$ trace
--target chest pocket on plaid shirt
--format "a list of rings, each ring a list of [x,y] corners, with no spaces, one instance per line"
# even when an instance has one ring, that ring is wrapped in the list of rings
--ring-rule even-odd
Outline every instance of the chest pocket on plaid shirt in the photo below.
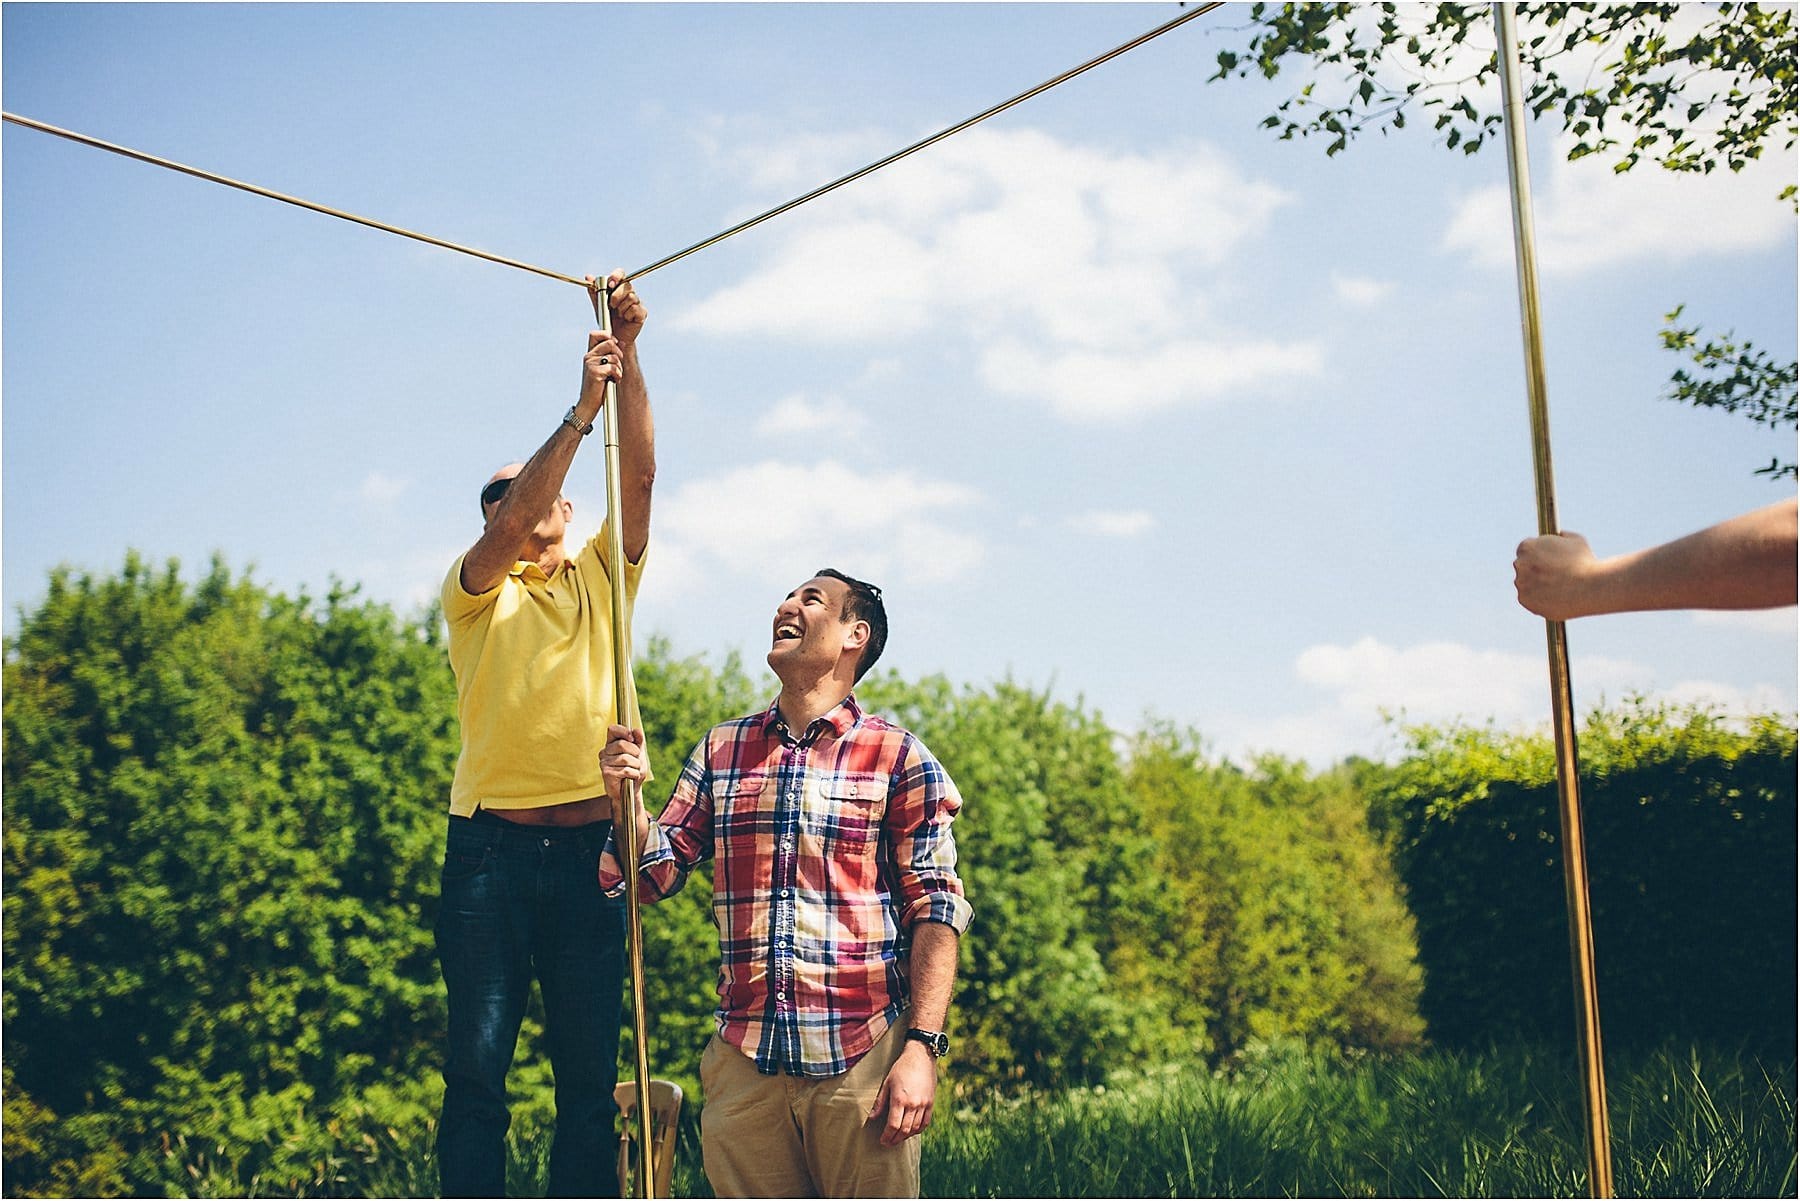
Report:
[[[881,773],[841,772],[827,774],[819,778],[808,823],[828,841],[844,844],[864,844],[874,842],[880,835],[886,808],[889,778]]]

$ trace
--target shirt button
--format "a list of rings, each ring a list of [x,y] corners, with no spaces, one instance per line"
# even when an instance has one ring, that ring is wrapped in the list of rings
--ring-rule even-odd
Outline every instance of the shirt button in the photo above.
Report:
[[[544,838],[542,841],[542,845],[546,848],[550,847],[552,843],[552,840],[548,838]]]

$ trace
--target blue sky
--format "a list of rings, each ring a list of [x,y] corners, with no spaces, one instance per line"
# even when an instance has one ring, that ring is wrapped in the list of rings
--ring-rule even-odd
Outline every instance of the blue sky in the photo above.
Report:
[[[1509,559],[1536,522],[1503,154],[1449,154],[1419,125],[1327,160],[1319,143],[1278,143],[1256,125],[1301,80],[1201,82],[1245,12],[1232,5],[879,174],[640,281],[652,317],[641,347],[658,423],[659,480],[637,634],[665,633],[682,654],[740,650],[759,668],[774,604],[819,565],[832,564],[885,586],[894,623],[886,664],[979,685],[1008,677],[1096,707],[1121,730],[1151,714],[1199,729],[1222,754],[1272,750],[1321,762],[1393,748],[1381,714],[1539,725],[1547,715],[1543,623],[1515,605]],[[9,632],[58,562],[110,573],[130,547],[199,571],[214,552],[278,589],[323,592],[335,576],[412,612],[477,533],[476,491],[496,465],[534,450],[573,399],[590,311],[580,289],[368,230],[7,125],[3,135],[3,591]],[[638,267],[995,103],[1178,14],[1175,5],[9,5],[0,16],[6,110],[569,274]],[[1796,174],[1793,152],[1773,152],[1743,175],[1700,178],[1563,161],[1553,130],[1531,134],[1560,517],[1607,554],[1666,539],[1789,493],[1753,473],[1794,438],[1656,399],[1676,361],[1657,345],[1668,309],[1794,357],[1796,218],[1774,195]],[[1795,613],[1634,615],[1571,624],[1577,703],[1639,692],[1744,711],[1795,708]],[[596,527],[605,499],[598,443],[578,457],[568,488],[582,535]]]

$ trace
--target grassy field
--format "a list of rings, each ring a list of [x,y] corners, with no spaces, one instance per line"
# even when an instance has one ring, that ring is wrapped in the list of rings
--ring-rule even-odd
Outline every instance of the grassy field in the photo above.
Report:
[[[1162,1068],[1108,1087],[977,1100],[944,1098],[924,1146],[923,1192],[939,1197],[1583,1196],[1588,1188],[1578,1080],[1572,1055],[1509,1049],[1482,1054],[1434,1054],[1349,1061],[1294,1052],[1254,1055],[1227,1071]],[[1611,1064],[1608,1083],[1616,1190],[1620,1196],[1794,1196],[1796,1187],[1795,1068],[1793,1062],[1767,1063],[1749,1055],[1683,1049],[1633,1057]],[[353,1147],[316,1182],[315,1195],[420,1196],[436,1190],[429,1130]],[[545,1131],[514,1132],[509,1192],[541,1196],[549,1140]],[[678,1145],[675,1195],[708,1198],[692,1111]],[[199,1186],[254,1196],[258,1181],[234,1188],[211,1173]]]

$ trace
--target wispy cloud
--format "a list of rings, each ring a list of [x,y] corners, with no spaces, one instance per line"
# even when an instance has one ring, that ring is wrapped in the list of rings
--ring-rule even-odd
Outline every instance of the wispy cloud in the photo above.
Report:
[[[1571,162],[1555,157],[1542,169],[1532,202],[1540,260],[1546,273],[1581,274],[1643,259],[1676,263],[1704,257],[1757,251],[1780,245],[1793,231],[1793,209],[1774,198],[1795,171],[1793,154],[1777,152],[1735,174],[1723,171],[1708,175],[1671,172],[1646,162],[1625,174],[1615,174],[1605,158],[1597,156]],[[1514,250],[1507,188],[1495,186],[1469,193],[1457,206],[1441,242],[1444,250],[1463,253],[1481,266],[1498,269],[1512,266]]]
[[[933,583],[954,579],[981,562],[984,546],[968,511],[981,499],[974,489],[901,470],[883,473],[857,472],[835,461],[798,464],[769,460],[688,483],[657,503],[657,555],[670,558],[688,575],[725,573],[766,586],[790,586],[822,565],[836,565],[857,576],[883,582]]]
[[[759,435],[776,438],[797,435],[826,434],[845,440],[859,440],[868,430],[869,422],[866,416],[852,408],[839,397],[829,396],[815,401],[802,394],[795,393],[781,398],[757,420],[755,428]]]
[[[1775,609],[1742,611],[1696,611],[1692,615],[1695,624],[1722,627],[1793,639],[1800,630],[1797,612],[1793,606]]]
[[[1109,539],[1127,539],[1141,537],[1154,528],[1156,523],[1152,514],[1145,510],[1093,510],[1069,517],[1067,523],[1074,532]]]
[[[395,501],[411,487],[411,480],[393,477],[377,469],[365,476],[358,489],[358,495],[362,500],[380,506],[385,506]]]
[[[1077,144],[1027,129],[973,132],[887,169],[879,187],[852,188],[823,199],[755,268],[755,278],[723,287],[675,319],[681,330],[726,338],[742,333],[744,307],[771,293],[784,296],[784,319],[773,335],[822,343],[852,343],[924,334],[967,341],[989,386],[1018,395],[1061,395],[1051,411],[1068,420],[1118,419],[1184,403],[1232,398],[1284,377],[1317,371],[1320,352],[1313,344],[1237,334],[1214,311],[1235,285],[1225,269],[1292,197],[1247,175],[1220,151],[1198,142],[1142,153]],[[772,147],[763,162],[792,164],[796,173],[812,156]],[[1102,383],[1109,394],[1100,405],[1076,404],[1072,392]]]
[[[1397,647],[1368,636],[1348,644],[1320,644],[1305,649],[1293,662],[1294,675],[1323,696],[1323,703],[1304,711],[1215,729],[1223,745],[1236,752],[1271,750],[1323,765],[1351,754],[1379,756],[1400,750],[1387,717],[1411,724],[1494,723],[1504,729],[1531,729],[1547,727],[1550,701],[1543,656],[1485,649],[1446,640]],[[1655,670],[1638,662],[1599,656],[1577,656],[1571,665],[1578,714],[1603,701],[1615,701],[1634,693],[1674,703],[1703,705],[1732,718],[1767,712],[1791,712],[1796,705],[1793,690],[1776,684],[1740,686],[1701,679],[1658,680]]]
[[[1334,294],[1344,303],[1357,307],[1370,307],[1384,300],[1394,292],[1396,286],[1394,282],[1358,276],[1350,276],[1333,272],[1331,278]]]

